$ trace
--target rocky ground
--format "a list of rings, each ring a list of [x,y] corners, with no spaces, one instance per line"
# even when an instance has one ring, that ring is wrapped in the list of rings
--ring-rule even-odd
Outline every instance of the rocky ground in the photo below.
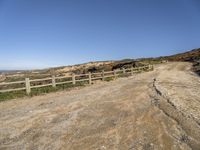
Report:
[[[54,93],[42,96],[6,101],[0,103],[0,149],[6,149],[13,150],[20,149],[52,150],[56,149],[63,150],[81,150],[85,149],[100,150],[179,150],[200,149],[200,78],[189,70],[193,64],[173,62],[155,66],[155,70],[151,72],[137,74],[131,77],[118,79],[110,82],[103,82],[82,88],[69,91]]]

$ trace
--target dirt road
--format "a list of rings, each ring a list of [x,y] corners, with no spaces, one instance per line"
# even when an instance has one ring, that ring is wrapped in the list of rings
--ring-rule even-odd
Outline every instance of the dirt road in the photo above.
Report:
[[[114,81],[108,82],[103,82],[79,89],[30,98],[14,100],[0,103],[0,149],[15,149],[54,150],[83,150],[87,149],[98,150],[161,150],[190,150],[188,149],[200,150],[200,78],[190,71],[191,64],[187,63],[168,63],[156,66],[154,71],[135,75],[127,78],[120,78]]]

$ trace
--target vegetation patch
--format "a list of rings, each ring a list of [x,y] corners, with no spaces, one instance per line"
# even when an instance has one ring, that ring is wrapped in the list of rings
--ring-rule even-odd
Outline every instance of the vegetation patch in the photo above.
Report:
[[[26,92],[24,91],[14,91],[12,92],[0,93],[0,102],[3,101],[12,99],[19,98],[26,96]]]
[[[103,80],[108,82],[114,80],[114,77],[108,77]]]
[[[29,96],[35,96],[44,94],[53,92],[60,91],[67,89],[72,89],[70,88],[85,86],[85,85],[87,82],[88,81],[85,81],[81,82],[77,82],[74,86],[72,83],[57,85],[55,88],[51,86],[44,87],[38,88],[32,88],[31,90],[31,94]],[[0,102],[3,101],[13,99],[24,97],[29,95],[26,94],[25,90],[23,91],[16,91],[12,92],[0,93]]]

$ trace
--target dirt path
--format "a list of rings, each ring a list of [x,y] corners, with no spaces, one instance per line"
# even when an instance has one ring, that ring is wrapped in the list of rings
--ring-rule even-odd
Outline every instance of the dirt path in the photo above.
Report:
[[[109,82],[104,82],[73,91],[56,93],[35,97],[8,101],[0,103],[0,149],[27,149],[52,150],[56,149],[63,150],[81,150],[85,149],[100,150],[129,150],[139,149],[149,150],[153,149],[158,150],[179,150],[200,149],[200,78],[190,72],[191,63],[169,63],[156,66],[155,71],[135,75],[128,78],[122,78]]]

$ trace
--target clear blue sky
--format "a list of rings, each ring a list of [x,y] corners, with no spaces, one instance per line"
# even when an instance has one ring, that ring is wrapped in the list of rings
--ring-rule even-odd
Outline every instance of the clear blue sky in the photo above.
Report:
[[[91,61],[104,60],[111,60],[127,58],[132,58],[156,56],[173,54],[195,48],[200,47],[200,0],[0,0],[0,69],[26,69],[41,68],[74,64]]]

